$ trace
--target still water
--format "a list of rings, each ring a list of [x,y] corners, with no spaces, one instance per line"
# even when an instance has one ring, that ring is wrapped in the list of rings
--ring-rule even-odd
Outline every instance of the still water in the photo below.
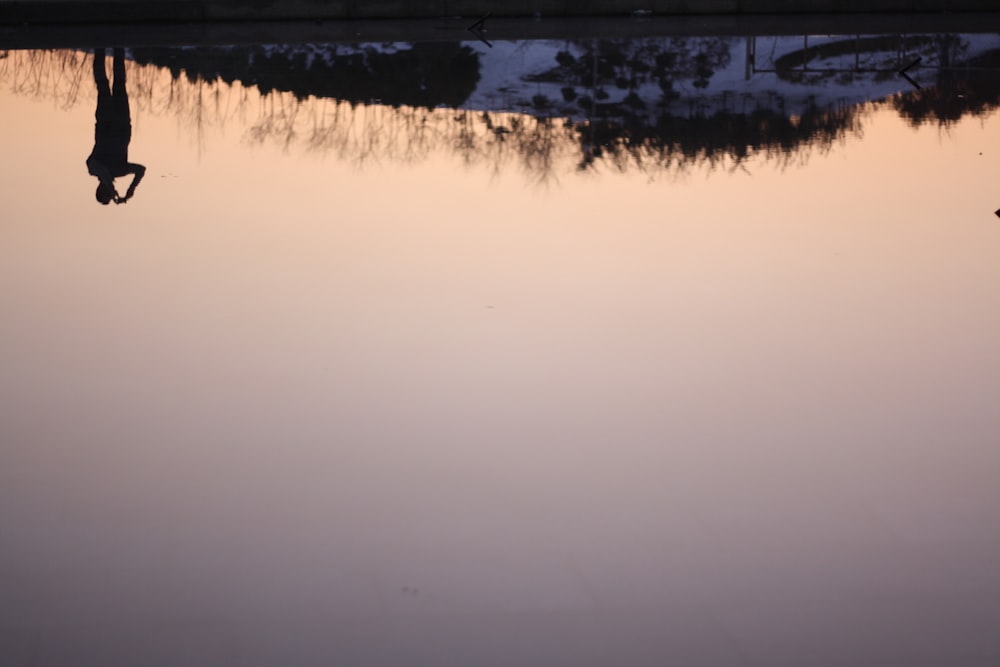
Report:
[[[767,666],[994,667],[1000,661],[1000,203],[1000,34],[712,37],[499,42],[316,44],[110,49],[95,69],[94,50],[0,51],[0,618],[0,666]]]

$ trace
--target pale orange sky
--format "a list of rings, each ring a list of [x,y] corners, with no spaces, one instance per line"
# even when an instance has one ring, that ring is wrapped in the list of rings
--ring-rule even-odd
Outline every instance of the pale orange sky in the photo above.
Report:
[[[1000,656],[993,622],[1000,613],[999,451],[1000,425],[1000,260],[998,116],[913,131],[887,110],[864,118],[864,135],[784,170],[754,159],[741,171],[649,180],[641,175],[559,173],[559,182],[540,188],[515,169],[465,168],[445,150],[412,164],[365,164],[268,145],[248,147],[239,124],[207,130],[199,148],[174,116],[137,112],[130,156],[149,168],[133,202],[99,207],[84,162],[93,140],[93,110],[85,103],[69,108],[0,92],[3,214],[0,229],[0,532],[7,537],[0,558],[2,654],[24,657],[34,636],[44,637],[51,665],[108,650],[103,642],[125,634],[119,654],[142,658],[150,642],[189,665],[219,664],[237,643],[243,664],[287,663],[296,651],[380,664],[489,663],[486,646],[502,646],[517,664],[610,664],[612,654],[631,664],[662,664],[662,656],[702,656],[705,663],[854,664],[872,656],[916,665],[945,664],[957,655]]]

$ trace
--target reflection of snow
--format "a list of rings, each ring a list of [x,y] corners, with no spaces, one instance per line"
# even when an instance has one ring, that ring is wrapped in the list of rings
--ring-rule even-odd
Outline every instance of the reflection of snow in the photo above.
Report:
[[[913,89],[897,70],[920,57],[920,65],[907,72],[920,85],[931,85],[941,64],[941,45],[947,42],[952,65],[1000,46],[1000,35],[967,34],[922,36],[833,35],[732,37],[643,38],[631,40],[583,41],[547,40],[494,42],[492,48],[477,39],[463,43],[479,56],[480,79],[461,107],[472,110],[509,111],[583,119],[594,114],[596,106],[602,107],[604,115],[615,116],[613,106],[627,104],[629,113],[654,117],[665,112],[676,117],[709,116],[719,112],[742,114],[765,109],[795,118],[809,110],[843,108],[881,99]],[[578,58],[592,57],[594,44],[600,56],[602,43],[633,53],[668,54],[687,65],[687,70],[669,72],[669,94],[665,94],[662,82],[647,76],[622,87],[611,81],[569,81],[543,75],[557,68],[560,51]],[[336,56],[401,53],[414,47],[405,41],[351,44],[263,44],[257,51],[268,59],[278,55],[302,63],[308,71],[318,62],[335,69]],[[691,65],[708,51],[715,57],[705,75],[695,76]]]
[[[730,53],[729,63],[713,72],[702,87],[695,86],[692,78],[674,80],[674,90],[678,96],[664,104],[661,87],[654,83],[645,83],[630,89],[621,89],[611,85],[602,86],[606,105],[621,103],[632,90],[649,110],[664,109],[676,116],[711,115],[717,112],[742,113],[761,108],[796,116],[811,108],[834,108],[861,104],[911,90],[911,86],[897,74],[898,69],[919,56],[922,62],[910,75],[923,85],[932,83],[940,62],[935,40],[920,50],[849,51],[841,55],[813,58],[808,63],[809,72],[791,80],[775,72],[778,59],[806,48],[864,39],[865,36],[800,36],[792,37],[720,38]],[[468,44],[479,53],[482,65],[480,83],[464,107],[482,110],[537,111],[534,101],[541,97],[554,102],[552,112],[572,117],[586,117],[586,109],[564,103],[564,82],[530,81],[531,77],[552,68],[560,51],[580,50],[578,45],[561,41],[496,42],[493,49],[473,42]],[[1000,48],[1000,35],[955,35],[955,56],[964,60],[991,49]]]

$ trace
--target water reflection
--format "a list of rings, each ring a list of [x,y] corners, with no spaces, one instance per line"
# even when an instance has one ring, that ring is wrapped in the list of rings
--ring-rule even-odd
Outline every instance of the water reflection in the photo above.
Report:
[[[473,45],[286,46],[124,53],[135,154],[151,166],[130,206],[88,206],[95,180],[81,169],[95,118],[94,58],[84,51],[13,53],[2,62],[0,146],[0,182],[8,188],[0,223],[0,665],[58,667],[339,665],[505,667],[792,666],[993,667],[1000,662],[1000,492],[1000,419],[1000,230],[995,217],[997,112],[960,69],[960,121],[951,108],[906,116],[893,105],[935,89],[940,70],[933,41],[903,42],[919,91],[895,74],[896,52],[846,50],[848,38],[693,40],[656,74],[657,56],[625,45],[622,63],[596,42],[497,43],[488,55]],[[950,68],[996,50],[985,36],[958,37]],[[561,177],[557,188],[525,187],[523,175]],[[381,76],[400,78],[398,95],[377,85]],[[446,53],[462,65],[442,83]],[[620,89],[610,76],[640,71]]]
[[[635,170],[652,176],[681,174],[697,166],[740,168],[753,157],[780,165],[796,164],[860,132],[873,110],[891,108],[915,125],[926,122],[951,123],[967,115],[982,116],[1000,104],[1000,35],[853,36],[815,37],[688,37],[497,43],[490,49],[479,43],[300,44],[190,48],[143,48],[130,51],[143,111],[177,116],[204,150],[205,130],[256,114],[244,136],[249,144],[275,143],[316,153],[332,153],[361,165],[369,160],[418,162],[433,150],[448,149],[468,164],[483,163],[498,171],[514,165],[542,183],[574,170]],[[48,79],[73,78],[74,55],[35,52],[16,55],[3,66],[2,75],[16,81],[24,77],[17,69],[46,69]],[[248,92],[255,89],[261,94],[254,110]],[[900,68],[915,61],[920,65],[901,76]]]
[[[913,93],[896,97],[892,100],[894,108],[915,127],[925,123],[935,123],[946,126],[958,121],[964,116],[982,117],[1000,106],[1000,49],[993,49],[972,56],[954,65],[940,68],[930,86]]]
[[[496,163],[509,145],[527,172],[543,180],[569,163],[583,170],[605,165],[617,170],[636,168],[650,173],[682,171],[700,163],[736,165],[754,155],[780,162],[794,161],[808,150],[827,147],[860,129],[869,102],[889,99],[905,108],[913,94],[900,91],[906,85],[896,74],[901,62],[920,56],[923,75],[937,71],[943,85],[963,77],[945,68],[961,65],[972,51],[985,63],[992,57],[981,52],[999,44],[997,37],[946,35],[913,37],[893,36],[802,38],[749,38],[688,37],[498,44],[490,51],[477,44],[435,45],[434,50],[401,44],[337,45],[278,45],[190,51],[144,50],[136,52],[137,61],[170,66],[175,78],[185,75],[190,82],[255,85],[263,92],[284,91],[298,100],[335,99],[358,105],[383,104],[414,109],[448,106],[461,111],[452,118],[458,129],[447,139],[466,161],[484,159]],[[947,85],[941,90],[933,90],[968,113],[982,113],[985,108],[967,104]],[[306,142],[321,149],[336,130],[323,123]],[[286,137],[297,133],[282,121],[265,125]],[[360,145],[379,145],[369,139]]]
[[[942,86],[931,88],[964,113],[982,113],[985,109],[954,93],[950,82],[964,78],[946,68],[964,65],[980,67],[996,59],[997,36],[932,35],[928,36],[837,36],[807,39],[755,37],[742,38],[687,37],[497,44],[494,51],[477,45],[436,45],[433,50],[403,44],[266,46],[182,52],[139,51],[137,61],[170,65],[175,77],[258,86],[262,92],[287,91],[299,100],[319,98],[420,108],[446,106],[483,115],[456,114],[454,121],[462,127],[453,145],[467,157],[496,153],[497,144],[512,142],[527,171],[544,177],[565,157],[584,170],[599,164],[650,171],[682,170],[696,163],[737,163],[760,153],[774,160],[791,160],[805,149],[823,147],[859,130],[867,102],[891,98],[904,111],[915,95],[899,92],[904,83],[895,73],[908,58],[921,57],[923,73],[938,71]],[[517,117],[494,117],[498,113],[519,113]],[[994,75],[991,90],[1000,88]],[[971,51],[979,59],[966,62]]]
[[[131,141],[132,127],[128,95],[126,87],[125,55],[123,49],[115,48],[113,58],[114,84],[110,84],[107,75],[105,59],[105,49],[96,49],[93,58],[94,81],[97,89],[97,102],[94,147],[86,161],[88,172],[99,180],[95,197],[100,204],[106,205],[113,201],[117,204],[124,204],[132,197],[146,170],[144,165],[128,162],[128,148]],[[114,179],[129,175],[133,177],[124,195],[120,195],[115,188]]]

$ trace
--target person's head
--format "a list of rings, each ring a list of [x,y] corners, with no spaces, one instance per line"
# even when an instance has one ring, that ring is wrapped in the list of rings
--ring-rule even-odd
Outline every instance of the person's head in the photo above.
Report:
[[[103,205],[108,205],[114,198],[116,194],[113,185],[102,182],[98,185],[96,192],[96,200]]]

